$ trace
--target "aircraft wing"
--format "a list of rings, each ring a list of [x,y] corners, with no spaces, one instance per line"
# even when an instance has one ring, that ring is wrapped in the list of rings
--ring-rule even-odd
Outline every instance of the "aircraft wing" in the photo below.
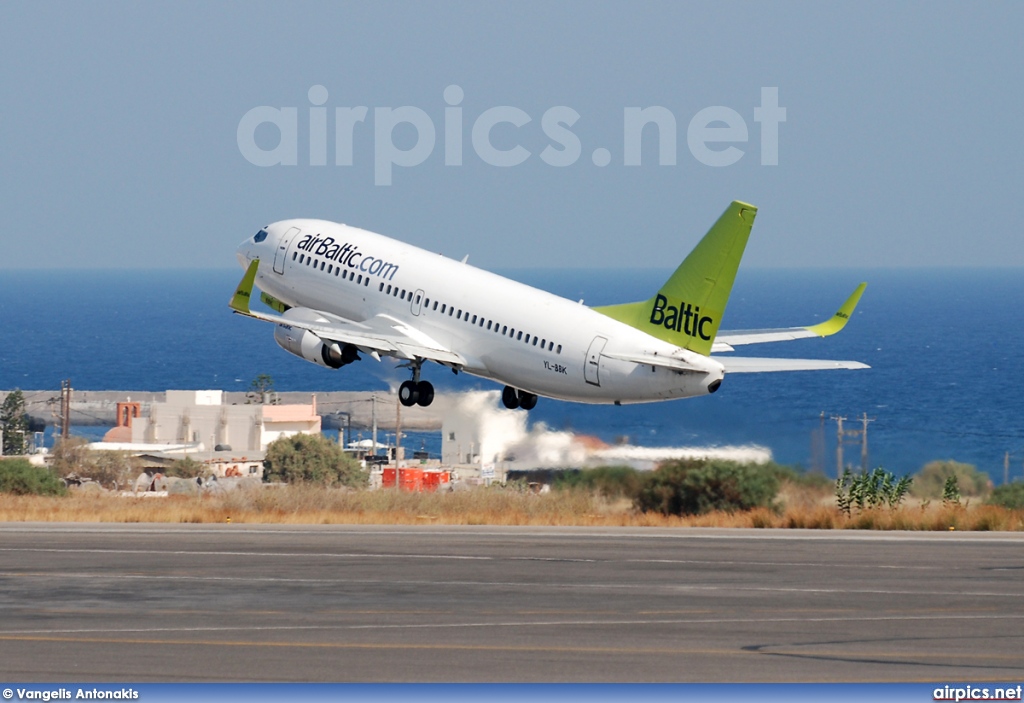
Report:
[[[320,311],[311,311],[316,319],[306,320],[299,317],[269,314],[251,311],[249,306],[259,261],[253,259],[229,304],[235,313],[276,324],[308,330],[325,341],[352,345],[369,354],[377,356],[384,355],[410,360],[418,357],[449,366],[464,366],[466,362],[463,357],[437,342],[421,331],[387,315],[380,315],[361,323]]]
[[[712,348],[712,353],[732,351],[735,346],[792,340],[796,339],[829,336],[838,332],[845,326],[857,305],[866,287],[867,283],[861,283],[833,316],[825,322],[810,326],[772,329],[722,331],[716,336]]]

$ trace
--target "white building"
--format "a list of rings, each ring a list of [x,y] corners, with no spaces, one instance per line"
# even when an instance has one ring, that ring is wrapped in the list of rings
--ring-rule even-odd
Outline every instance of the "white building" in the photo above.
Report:
[[[156,447],[168,445],[186,446],[211,450],[218,448],[236,451],[264,451],[269,443],[280,437],[303,433],[312,434],[321,432],[321,418],[317,415],[315,397],[310,404],[274,405],[223,405],[223,391],[217,390],[188,391],[168,390],[165,402],[151,403],[148,416],[142,416],[140,403],[118,403],[118,424],[104,436],[104,443]]]
[[[527,434],[527,411],[509,410],[498,406],[500,394],[496,391],[480,392],[447,395],[439,400],[447,406],[443,408],[442,437],[442,465],[455,468],[462,477],[470,480],[477,479],[487,482],[494,480],[503,482],[508,448]]]

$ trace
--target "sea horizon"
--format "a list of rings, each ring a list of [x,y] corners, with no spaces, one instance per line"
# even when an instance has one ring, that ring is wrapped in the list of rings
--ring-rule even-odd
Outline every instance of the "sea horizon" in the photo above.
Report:
[[[836,266],[810,269],[740,268],[722,329],[807,325],[826,319],[863,279],[869,286],[848,328],[833,337],[741,348],[736,355],[864,360],[871,370],[756,374],[727,377],[720,392],[708,397],[621,407],[584,405],[543,399],[529,417],[553,429],[570,429],[612,442],[624,436],[640,446],[756,444],[770,448],[778,462],[835,471],[836,424],[826,418],[845,415],[848,423],[868,413],[870,465],[883,465],[899,474],[912,473],[934,458],[970,462],[1001,483],[1004,452],[1012,454],[1011,478],[1024,476],[1024,362],[1018,356],[1024,333],[1016,323],[1024,297],[1024,282],[1016,267],[865,268]],[[9,269],[0,273],[0,296],[10,302],[5,335],[0,340],[0,389],[55,389],[68,377],[77,389],[159,391],[175,388],[244,390],[257,374],[270,373],[280,391],[387,390],[401,372],[388,363],[365,362],[331,372],[287,354],[274,343],[271,326],[231,314],[226,304],[242,270],[220,267],[195,269]],[[581,269],[521,268],[494,271],[591,306],[648,299],[667,276],[671,268]],[[428,364],[424,372],[441,390],[498,389],[496,384]],[[820,438],[822,412],[826,415],[823,458]],[[859,446],[846,450],[859,460]]]

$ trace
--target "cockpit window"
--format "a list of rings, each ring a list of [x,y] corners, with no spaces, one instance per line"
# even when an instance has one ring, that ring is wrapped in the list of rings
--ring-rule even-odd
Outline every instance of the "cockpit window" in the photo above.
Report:
[[[262,229],[254,236],[254,242],[257,243],[263,242],[267,238],[268,234],[266,230]]]

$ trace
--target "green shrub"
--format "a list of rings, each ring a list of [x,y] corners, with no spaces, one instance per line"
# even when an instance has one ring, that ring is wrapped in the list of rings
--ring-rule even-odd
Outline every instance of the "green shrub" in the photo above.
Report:
[[[52,469],[59,476],[65,476],[71,473],[83,475],[89,467],[91,453],[88,447],[89,441],[82,437],[71,436],[58,439],[50,455],[49,462]]]
[[[127,452],[102,450],[104,451],[89,451],[86,460],[78,469],[76,473],[81,477],[93,479],[103,487],[116,490],[130,486],[141,472],[140,463]]]
[[[725,461],[676,460],[664,464],[655,471],[645,476],[634,502],[638,510],[646,512],[657,512],[667,515],[692,515],[718,511],[730,512],[770,506],[778,491],[779,479],[770,467]]]
[[[854,475],[847,467],[835,482],[835,494],[837,505],[841,511],[850,516],[853,506],[861,510],[880,507],[887,505],[890,509],[896,507],[903,501],[913,482],[912,477],[904,476],[898,479],[890,472],[880,466],[869,472],[864,471]]]
[[[641,473],[629,466],[606,466],[589,469],[575,470],[559,472],[555,478],[554,489],[562,489],[581,488],[595,492],[607,498],[627,497],[631,499],[636,496],[643,481]]]
[[[781,483],[788,483],[802,488],[824,490],[832,487],[833,481],[819,471],[807,471],[806,469],[769,463],[765,467],[774,472]]]
[[[128,452],[101,450],[90,450],[88,440],[82,437],[71,436],[57,441],[50,456],[50,467],[57,476],[64,477],[73,474],[81,478],[92,479],[105,488],[114,489],[123,488],[132,484],[141,471],[141,463]]]
[[[204,476],[212,471],[203,463],[195,460],[190,457],[186,457],[172,462],[163,472],[165,476],[184,478],[190,479]]]
[[[0,493],[10,493],[16,495],[65,495],[67,491],[63,483],[53,472],[46,468],[34,466],[26,459],[6,459],[0,461]]]
[[[1024,509],[1024,482],[1019,481],[1015,481],[999,486],[993,490],[987,501],[988,504],[999,506],[1013,510]]]
[[[330,486],[366,487],[368,475],[354,458],[345,453],[339,445],[319,434],[297,434],[277,439],[268,446],[264,462],[266,480],[290,483],[313,483]]]
[[[979,471],[975,466],[950,460],[928,462],[914,477],[913,488],[911,492],[914,497],[936,499],[943,498],[947,482],[952,476],[955,480],[961,495],[965,497],[983,496],[988,493],[991,488],[991,483],[987,474]]]

